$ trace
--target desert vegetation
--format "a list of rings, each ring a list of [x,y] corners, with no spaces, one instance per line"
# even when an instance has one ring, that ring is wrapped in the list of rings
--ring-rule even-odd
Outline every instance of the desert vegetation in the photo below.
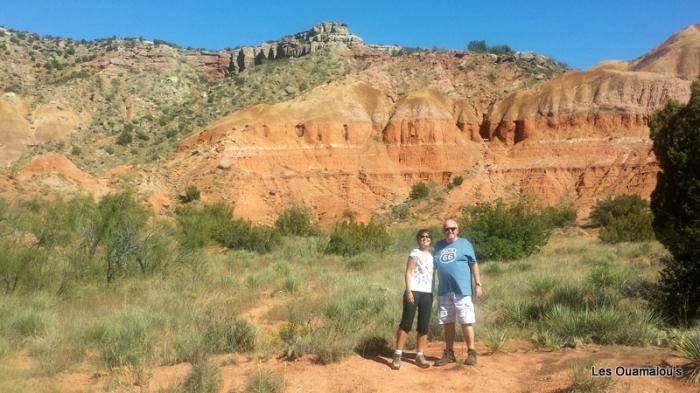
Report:
[[[31,385],[30,375],[52,375],[89,369],[106,370],[105,387],[146,385],[154,367],[185,362],[192,364],[191,377],[171,387],[171,391],[218,391],[221,377],[211,361],[211,355],[238,353],[261,361],[278,356],[291,360],[306,356],[324,365],[352,354],[382,353],[392,338],[399,313],[405,253],[414,245],[414,228],[388,227],[378,223],[360,224],[351,219],[322,230],[314,222],[307,208],[297,205],[282,213],[275,227],[260,227],[231,217],[230,209],[222,204],[184,206],[172,221],[162,221],[146,213],[136,195],[128,190],[108,196],[97,204],[89,196],[63,200],[0,205],[1,248],[0,277],[2,288],[0,334],[0,362],[12,371],[12,359],[25,352],[35,361],[36,367],[2,376],[0,391],[26,391]],[[513,254],[482,254],[482,276],[490,287],[480,306],[480,338],[493,352],[507,351],[509,339],[525,339],[542,348],[554,349],[589,344],[659,345],[679,347],[697,362],[697,339],[690,328],[672,328],[652,303],[658,271],[669,254],[657,241],[607,243],[565,227],[552,233],[551,214],[528,210],[526,201],[509,205],[499,202],[466,212],[462,220],[465,230],[475,237],[477,250],[491,247],[482,238],[509,249],[520,243],[531,247]],[[281,392],[284,380],[267,374],[251,378],[245,390],[253,391],[258,385]],[[492,240],[485,228],[512,222],[511,231],[521,237]],[[268,307],[264,317],[253,322],[244,316],[258,307]],[[429,336],[440,340],[442,332],[434,321]],[[535,227],[516,224],[521,219]],[[528,237],[538,229],[541,235]]]

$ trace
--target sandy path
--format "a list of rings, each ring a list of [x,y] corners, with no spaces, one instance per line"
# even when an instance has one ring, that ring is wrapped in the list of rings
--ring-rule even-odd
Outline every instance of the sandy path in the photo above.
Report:
[[[647,347],[589,346],[582,349],[570,349],[551,352],[523,350],[508,353],[486,354],[484,347],[479,347],[478,365],[473,367],[453,364],[438,368],[420,369],[412,363],[412,353],[408,352],[400,370],[394,371],[388,367],[390,358],[386,356],[363,357],[355,355],[335,364],[319,365],[306,358],[291,362],[273,358],[265,361],[250,359],[240,355],[223,355],[212,358],[212,363],[218,366],[223,380],[222,393],[226,393],[233,389],[244,392],[249,376],[257,372],[274,373],[284,378],[287,393],[317,392],[322,393],[458,392],[501,393],[537,392],[562,393],[571,383],[571,364],[576,361],[594,360],[598,367],[670,367],[683,364],[684,360],[677,357],[667,348]],[[665,392],[700,393],[700,385],[688,384],[679,379],[664,377],[613,377],[612,392]],[[182,382],[191,370],[188,364],[154,368],[147,387],[123,386],[120,392],[156,392],[160,389]],[[107,376],[95,377],[94,372],[57,375],[50,383],[61,392],[84,392],[103,391]],[[427,353],[428,360],[438,359],[442,351],[442,343],[430,343]],[[463,347],[457,347],[458,359],[465,359]]]

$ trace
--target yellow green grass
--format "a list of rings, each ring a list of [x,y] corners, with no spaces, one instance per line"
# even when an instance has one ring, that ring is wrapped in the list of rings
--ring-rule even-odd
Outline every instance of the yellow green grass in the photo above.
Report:
[[[284,237],[274,252],[262,255],[246,251],[232,251],[211,255],[200,251],[184,255],[156,274],[127,274],[108,286],[103,280],[86,281],[63,293],[23,290],[0,296],[0,310],[5,317],[0,322],[0,370],[8,370],[20,355],[33,359],[31,368],[20,373],[0,372],[0,391],[13,391],[18,386],[27,387],[32,378],[52,377],[55,373],[103,370],[111,374],[124,367],[140,370],[146,380],[152,367],[186,362],[202,366],[202,374],[215,381],[206,363],[210,354],[241,353],[252,358],[309,356],[318,363],[333,362],[351,354],[379,352],[392,341],[400,315],[406,254],[412,245],[413,230],[392,230],[393,246],[383,254],[368,252],[348,258],[322,254],[326,237]],[[655,282],[661,258],[667,254],[660,244],[653,242],[605,245],[594,237],[566,231],[554,235],[540,252],[524,259],[507,262],[488,261],[481,264],[485,295],[478,304],[477,338],[493,351],[507,351],[509,338],[522,338],[546,348],[587,344],[673,345],[663,321],[652,312],[646,294]],[[441,330],[433,321],[430,334],[431,340],[441,339]],[[247,318],[254,310],[264,310],[263,317]],[[42,390],[51,391],[51,383],[44,380]]]

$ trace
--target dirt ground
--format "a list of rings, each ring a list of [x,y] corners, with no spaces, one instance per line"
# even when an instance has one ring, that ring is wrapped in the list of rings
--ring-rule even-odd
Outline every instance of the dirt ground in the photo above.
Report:
[[[220,392],[226,393],[232,390],[244,392],[249,376],[257,372],[277,374],[284,379],[287,393],[318,392],[345,393],[378,392],[478,392],[483,393],[518,392],[566,392],[571,385],[571,371],[573,362],[594,361],[597,368],[610,367],[613,371],[611,392],[660,392],[699,393],[700,385],[687,384],[683,379],[668,377],[615,376],[615,368],[622,365],[628,370],[645,367],[670,369],[685,364],[684,359],[676,357],[670,349],[651,347],[593,346],[577,349],[564,349],[550,352],[536,350],[524,343],[507,353],[488,354],[484,347],[479,347],[478,365],[471,367],[459,363],[422,369],[413,364],[413,353],[406,351],[400,371],[389,369],[390,353],[365,357],[354,355],[338,363],[327,365],[316,364],[309,358],[291,362],[273,358],[265,360],[247,358],[241,355],[221,355],[210,360],[220,369],[223,382]],[[191,367],[187,364],[155,368],[144,387],[126,383],[111,391],[152,392],[183,382],[189,373]],[[60,392],[82,392],[103,391],[110,377],[105,373],[74,373],[57,375],[50,382]],[[428,360],[435,360],[441,355],[444,343],[432,342],[426,352]],[[458,358],[463,360],[466,356],[466,349],[462,345],[455,348]]]

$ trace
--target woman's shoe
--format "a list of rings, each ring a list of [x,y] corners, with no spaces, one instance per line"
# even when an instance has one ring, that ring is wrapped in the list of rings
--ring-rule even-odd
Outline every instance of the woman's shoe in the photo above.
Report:
[[[395,354],[394,353],[392,361],[390,365],[391,369],[395,370],[399,370],[401,365],[401,355]]]
[[[423,354],[421,354],[416,356],[415,362],[417,366],[422,368],[426,368],[430,367],[430,365],[428,361],[425,358]]]

